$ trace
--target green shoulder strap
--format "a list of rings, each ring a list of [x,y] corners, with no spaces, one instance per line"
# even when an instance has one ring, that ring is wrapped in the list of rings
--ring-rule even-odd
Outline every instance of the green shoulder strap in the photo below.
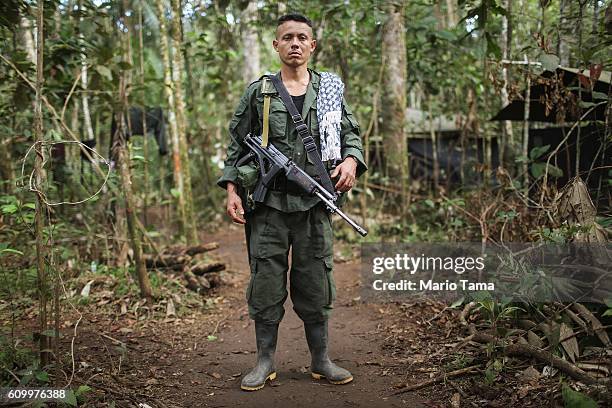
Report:
[[[262,86],[262,93],[264,97],[263,116],[262,145],[263,147],[267,147],[269,142],[269,122],[270,102],[271,98],[270,94],[274,88],[269,78],[264,76]]]

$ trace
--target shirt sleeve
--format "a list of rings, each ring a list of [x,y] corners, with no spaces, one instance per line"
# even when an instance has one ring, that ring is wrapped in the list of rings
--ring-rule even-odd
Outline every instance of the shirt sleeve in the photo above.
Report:
[[[343,97],[343,110],[341,126],[341,154],[343,160],[350,156],[354,157],[357,161],[356,177],[360,177],[367,169],[364,158],[363,149],[360,133],[359,125],[351,110]]]
[[[242,140],[251,130],[251,121],[258,116],[250,110],[256,110],[256,108],[251,102],[254,96],[255,84],[252,84],[245,92],[241,98],[237,108],[233,115],[229,125],[228,131],[230,132],[230,142],[227,151],[227,155],[224,164],[223,174],[217,181],[217,185],[222,188],[226,189],[228,181],[238,185],[238,172],[235,166],[236,162],[246,153],[244,148],[237,142]]]

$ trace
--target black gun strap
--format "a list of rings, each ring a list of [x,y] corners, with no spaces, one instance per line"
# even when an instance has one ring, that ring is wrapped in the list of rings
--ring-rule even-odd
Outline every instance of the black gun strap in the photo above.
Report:
[[[269,77],[279,94],[284,104],[288,110],[291,116],[296,129],[302,140],[306,151],[307,156],[314,165],[317,173],[324,188],[329,191],[332,195],[335,195],[335,190],[326,169],[323,164],[314,139],[310,134],[308,127],[304,122],[303,119],[286,88],[282,82],[280,72],[276,75],[270,75]]]

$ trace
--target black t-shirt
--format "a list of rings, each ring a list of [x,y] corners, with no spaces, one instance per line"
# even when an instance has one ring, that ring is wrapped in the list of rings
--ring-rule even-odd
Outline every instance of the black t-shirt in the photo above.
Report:
[[[304,94],[297,96],[291,96],[294,104],[301,115],[301,111],[302,112],[306,94],[304,92]]]

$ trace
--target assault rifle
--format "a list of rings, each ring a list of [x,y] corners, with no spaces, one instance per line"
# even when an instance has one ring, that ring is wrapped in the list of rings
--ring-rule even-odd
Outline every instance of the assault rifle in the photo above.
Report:
[[[243,142],[250,150],[246,156],[239,160],[236,166],[238,167],[253,160],[257,160],[261,174],[253,193],[253,199],[255,203],[262,203],[265,199],[266,194],[275,177],[282,171],[288,181],[292,182],[308,194],[319,198],[326,206],[327,210],[331,213],[336,213],[342,218],[356,231],[363,236],[367,236],[367,231],[359,225],[338,208],[335,203],[338,198],[337,194],[328,191],[319,183],[271,144],[266,147],[262,146],[262,140],[260,136],[253,136],[250,134],[244,138]]]

